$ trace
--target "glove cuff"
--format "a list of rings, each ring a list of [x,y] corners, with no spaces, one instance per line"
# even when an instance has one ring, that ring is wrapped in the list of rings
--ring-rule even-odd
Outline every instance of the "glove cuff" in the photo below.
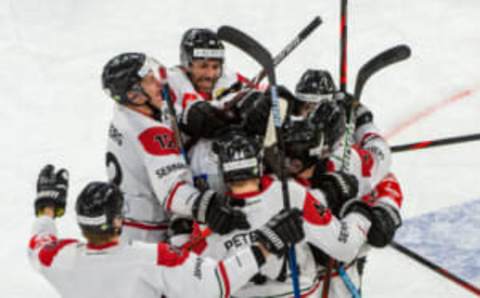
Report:
[[[339,218],[343,218],[350,213],[354,212],[362,214],[365,217],[371,222],[372,220],[372,213],[371,208],[367,204],[360,200],[350,200],[343,205],[339,213]]]
[[[206,222],[207,212],[209,206],[211,202],[215,195],[215,192],[211,190],[207,190],[205,191],[200,193],[197,198],[192,208],[192,214],[195,220],[201,223],[205,223]]]
[[[265,245],[266,249],[272,253],[279,255],[283,251],[285,247],[283,242],[277,234],[271,229],[269,227],[263,226],[257,230],[258,239],[261,243]]]

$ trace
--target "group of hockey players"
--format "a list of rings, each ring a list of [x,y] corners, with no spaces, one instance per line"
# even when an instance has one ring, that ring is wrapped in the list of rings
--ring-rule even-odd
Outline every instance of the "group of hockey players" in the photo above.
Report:
[[[68,187],[68,171],[48,165],[43,168],[37,181],[36,218],[30,243],[30,259],[35,268],[48,279],[63,297],[293,297],[292,284],[287,255],[288,246],[295,245],[299,282],[302,297],[352,297],[352,290],[346,284],[345,277],[360,290],[364,259],[371,247],[381,248],[389,244],[401,223],[400,210],[403,198],[398,181],[390,171],[391,159],[389,147],[374,123],[372,112],[363,104],[354,109],[354,135],[346,133],[346,109],[352,95],[340,93],[327,70],[308,69],[300,78],[293,93],[283,86],[279,88],[280,96],[287,106],[281,133],[285,147],[285,160],[279,160],[277,141],[268,142],[271,95],[241,75],[225,68],[225,47],[212,30],[194,27],[184,33],[180,46],[180,65],[169,69],[145,53],[122,53],[110,59],[103,69],[102,82],[104,90],[115,101],[113,118],[109,127],[106,161],[109,182],[91,182],[80,192],[75,205],[77,220],[87,243],[72,239],[57,239],[55,219],[64,214]],[[282,166],[288,172],[284,188],[278,174]],[[284,209],[284,195],[287,188],[291,209]],[[351,150],[348,166],[343,163],[345,150]]]

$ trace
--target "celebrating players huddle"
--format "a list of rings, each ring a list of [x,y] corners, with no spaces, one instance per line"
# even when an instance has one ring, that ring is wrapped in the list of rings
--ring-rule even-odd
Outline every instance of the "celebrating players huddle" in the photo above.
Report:
[[[35,204],[36,218],[30,243],[29,256],[34,267],[52,283],[62,297],[292,297],[292,284],[287,259],[288,246],[295,245],[301,297],[352,297],[352,291],[360,291],[365,256],[371,247],[383,247],[389,244],[401,222],[400,209],[403,199],[399,183],[390,171],[391,155],[389,147],[374,123],[372,112],[362,104],[354,108],[355,131],[349,136],[345,128],[345,110],[352,96],[338,91],[329,71],[309,69],[301,77],[293,93],[283,86],[278,92],[287,106],[281,133],[285,147],[285,160],[279,160],[277,140],[268,143],[271,92],[262,90],[239,73],[229,71],[224,64],[225,48],[214,31],[194,27],[184,34],[180,47],[180,65],[169,69],[145,53],[122,53],[109,60],[103,68],[102,83],[106,94],[116,102],[108,134],[106,161],[108,182],[90,182],[80,194],[75,205],[77,220],[86,242],[70,239],[57,239],[54,219],[64,214],[68,187],[68,171],[46,165],[39,174]],[[286,171],[290,209],[284,209],[283,200],[285,190],[278,174],[283,166]],[[342,163],[345,150],[352,150],[348,167]]]

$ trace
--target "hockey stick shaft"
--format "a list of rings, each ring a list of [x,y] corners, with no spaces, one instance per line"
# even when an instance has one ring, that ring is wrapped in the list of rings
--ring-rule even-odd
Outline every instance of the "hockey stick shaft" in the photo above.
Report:
[[[277,91],[275,72],[273,61],[270,52],[255,40],[244,33],[234,28],[228,26],[224,26],[219,29],[218,34],[219,38],[224,40],[234,45],[242,50],[261,65],[266,72],[271,87],[272,107],[272,115],[274,120],[277,142],[279,149],[280,160],[284,161],[284,141],[282,137],[280,107]],[[299,281],[296,258],[295,247],[292,245],[289,249],[288,255],[294,295],[295,298],[300,298],[300,290]],[[284,164],[280,165],[280,177],[284,206],[288,210],[290,207],[290,203],[288,185],[286,179]]]
[[[277,66],[295,49],[318,27],[322,24],[322,20],[320,16],[316,16],[307,26],[303,28],[301,32],[297,34],[295,38],[286,45],[281,52],[276,55],[273,60],[273,66]],[[263,69],[251,80],[255,85],[259,83],[265,78],[266,74],[265,68]]]
[[[347,39],[348,35],[347,18],[348,0],[341,0],[340,23],[340,72],[339,70],[340,76],[340,92],[347,92]]]
[[[476,295],[480,295],[480,288],[479,288],[450,272],[444,268],[432,262],[397,242],[392,241],[391,245],[394,249],[411,258],[430,269],[460,286],[469,291],[476,294]]]
[[[474,141],[480,141],[480,133],[476,134],[464,135],[460,136],[444,138],[440,139],[423,141],[412,143],[392,146],[391,149],[392,153],[396,153],[401,152],[418,150],[431,148],[433,147],[451,145],[464,143]]]
[[[174,136],[176,140],[177,146],[178,146],[186,164],[188,164],[188,157],[186,152],[178,125],[176,114],[170,94],[170,89],[168,84],[165,84],[162,90],[162,94],[163,98],[167,103],[168,112],[169,112],[171,119],[170,118],[171,126],[174,132]]]
[[[340,78],[340,92],[347,93],[348,65],[347,61],[348,53],[348,28],[347,24],[348,16],[348,0],[341,0],[340,15],[340,72],[339,70]],[[351,147],[350,137],[353,132],[353,122],[348,120],[346,124],[345,143],[345,148],[344,157],[342,165],[342,170],[348,169],[350,161],[351,151],[350,147]],[[358,289],[356,289],[351,279],[346,273],[342,264],[338,264],[338,272],[344,272],[340,276],[345,285],[349,290],[354,298],[359,298],[360,296]],[[332,272],[335,262],[330,258],[327,267],[326,276],[322,291],[322,297],[327,298],[328,297]]]
[[[273,60],[274,67],[278,65],[288,56],[317,28],[322,24],[322,20],[320,16],[316,16],[307,26],[303,28],[301,32],[296,35],[294,39],[283,48],[281,52],[276,55]],[[247,88],[252,88],[252,92],[256,89],[259,83],[265,78],[266,74],[265,70],[263,68],[260,72],[247,83]],[[226,103],[224,110],[228,111],[238,103],[238,101],[244,96],[239,96]],[[236,88],[232,86],[232,87],[225,89],[218,97],[220,98],[231,92],[233,92]]]

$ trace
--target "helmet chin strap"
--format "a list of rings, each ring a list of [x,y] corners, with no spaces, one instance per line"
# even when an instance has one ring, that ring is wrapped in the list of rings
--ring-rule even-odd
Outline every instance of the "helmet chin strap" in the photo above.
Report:
[[[138,104],[140,103],[135,103],[129,100],[128,103],[134,106],[140,107],[142,106],[146,106],[151,110],[153,118],[158,121],[162,121],[162,111],[151,103],[152,99],[150,95],[146,93],[142,86],[138,86],[134,91],[138,92],[145,96],[148,100],[144,103]],[[163,92],[168,92],[168,90],[164,90],[168,87],[164,86],[162,90],[162,94],[166,94]]]

